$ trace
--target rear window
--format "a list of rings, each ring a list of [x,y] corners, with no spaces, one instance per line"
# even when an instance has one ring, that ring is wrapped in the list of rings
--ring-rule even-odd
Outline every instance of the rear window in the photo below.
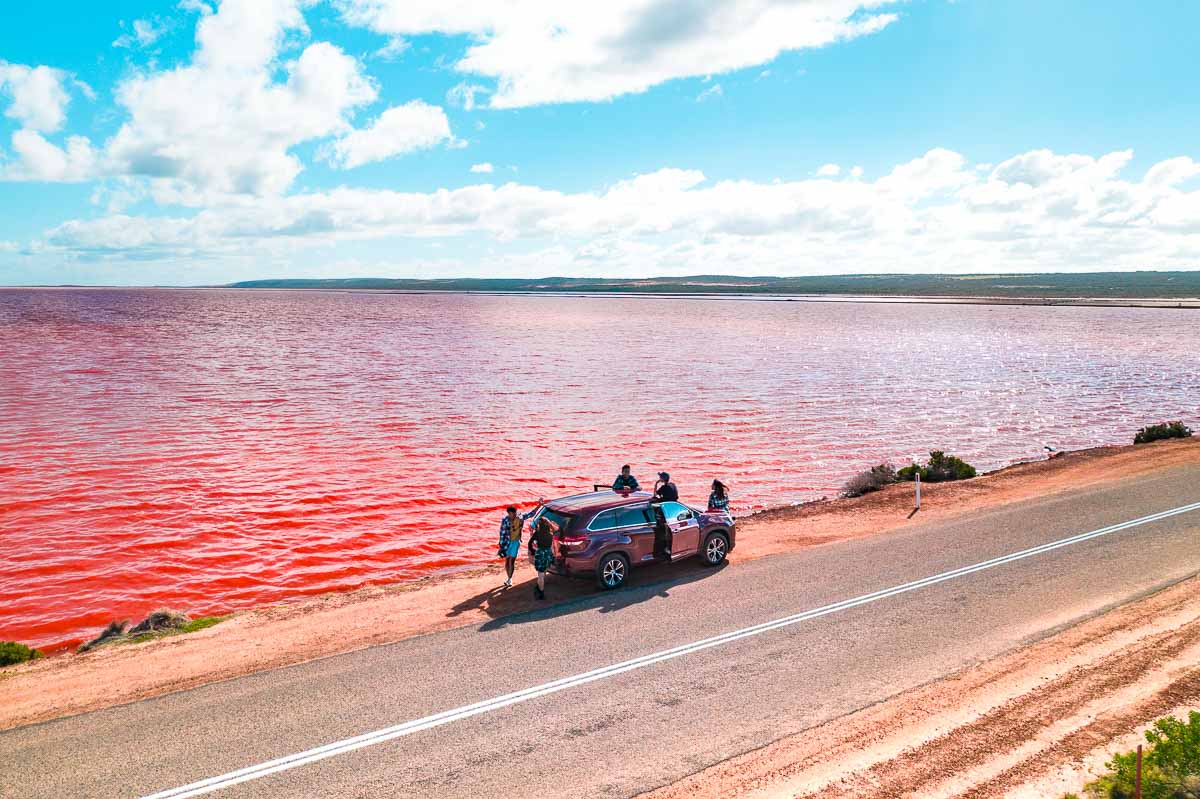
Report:
[[[617,518],[615,510],[606,510],[596,515],[588,525],[588,529],[594,531],[598,531],[611,529],[617,525]]]
[[[551,510],[547,508],[542,508],[531,520],[531,524],[534,530],[539,522],[543,517],[547,520],[554,535],[560,535],[568,530],[574,517]]]

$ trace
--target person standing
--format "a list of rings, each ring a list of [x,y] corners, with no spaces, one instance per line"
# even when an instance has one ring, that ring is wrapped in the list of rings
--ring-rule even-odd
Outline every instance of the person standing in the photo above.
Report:
[[[504,587],[511,587],[515,568],[515,561],[520,551],[523,523],[534,511],[518,516],[517,506],[508,506],[500,524],[498,556],[504,558],[507,577],[504,583]]]
[[[539,600],[545,600],[545,574],[553,563],[553,535],[548,520],[542,518],[537,521],[534,533],[531,538],[531,545],[534,555],[534,565],[537,575],[537,581],[534,591],[535,598]]]
[[[719,511],[728,513],[729,503],[728,489],[720,480],[713,479],[711,491],[708,501],[708,511]]]
[[[671,501],[678,501],[679,496],[677,488],[671,480],[668,472],[664,471],[659,473],[654,489],[654,502],[660,503]]]
[[[631,473],[631,466],[627,464],[621,467],[620,473],[614,481],[611,489],[615,492],[627,492],[639,490],[639,484],[636,478]]]
[[[654,516],[655,524],[654,555],[657,560],[670,561],[672,548],[672,534],[662,506],[664,502],[678,501],[678,491],[668,472],[662,471],[658,475],[653,492],[654,496],[651,502],[651,510]]]

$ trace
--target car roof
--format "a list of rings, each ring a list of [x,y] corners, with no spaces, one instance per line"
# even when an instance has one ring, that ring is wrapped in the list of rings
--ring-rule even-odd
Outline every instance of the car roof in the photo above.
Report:
[[[653,495],[646,491],[624,492],[616,492],[609,490],[589,492],[547,501],[544,505],[551,510],[572,515],[647,502]]]

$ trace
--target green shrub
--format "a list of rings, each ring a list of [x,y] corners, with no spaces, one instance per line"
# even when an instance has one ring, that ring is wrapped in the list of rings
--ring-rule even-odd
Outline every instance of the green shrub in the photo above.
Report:
[[[181,613],[165,609],[161,609],[153,612],[137,625],[131,628],[128,621],[114,621],[96,638],[82,645],[78,652],[87,652],[102,645],[139,643],[164,637],[194,632],[208,628],[225,620],[228,616],[211,616],[192,619]]]
[[[914,463],[898,470],[896,474],[898,480],[913,481],[918,473],[923,482],[940,482],[970,479],[977,475],[976,468],[955,456],[947,455],[942,451],[931,451],[929,460],[924,466]]]
[[[1181,438],[1187,438],[1193,436],[1193,431],[1180,421],[1174,421],[1151,425],[1144,427],[1135,434],[1134,444],[1142,444],[1164,439]]]
[[[0,667],[16,664],[41,658],[43,654],[38,650],[16,642],[8,641],[1,641],[0,646]]]
[[[844,486],[843,495],[847,497],[857,497],[880,489],[887,485],[897,481],[897,473],[895,467],[885,462],[860,473],[850,478]]]
[[[1200,712],[1191,711],[1187,722],[1171,717],[1159,719],[1145,735],[1150,747],[1143,752],[1142,799],[1200,799]],[[1136,770],[1136,752],[1115,755],[1105,766],[1110,772],[1084,787],[1090,799],[1133,799]]]

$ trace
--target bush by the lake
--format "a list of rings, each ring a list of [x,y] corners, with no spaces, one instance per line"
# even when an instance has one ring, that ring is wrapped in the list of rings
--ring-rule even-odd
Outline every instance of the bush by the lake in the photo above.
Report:
[[[9,641],[0,641],[0,667],[26,662],[43,657],[40,651],[20,643]]]
[[[897,473],[895,467],[885,462],[851,477],[843,487],[843,495],[847,497],[856,497],[882,489],[885,485],[897,482]]]
[[[896,474],[898,480],[911,481],[915,480],[918,474],[923,482],[944,482],[974,478],[977,474],[976,468],[956,456],[948,455],[942,451],[931,451],[929,460],[923,465],[915,463],[898,470]]]
[[[1158,440],[1177,438],[1187,438],[1193,436],[1193,431],[1180,421],[1174,421],[1146,426],[1137,432],[1134,439],[1134,444],[1143,444]]]
[[[113,621],[94,639],[80,646],[78,651],[83,653],[108,644],[138,643],[165,636],[194,632],[205,629],[224,620],[226,616],[214,616],[191,619],[184,614],[167,609],[160,609],[153,612],[135,626],[129,627],[129,621]]]
[[[1191,711],[1186,722],[1173,717],[1160,718],[1145,735],[1149,745],[1143,749],[1142,799],[1200,799],[1200,712]],[[1115,755],[1105,766],[1109,771],[1095,781],[1086,785],[1084,791],[1089,799],[1133,799],[1136,774],[1136,752]],[[1069,794],[1064,799],[1078,798],[1075,794]]]

